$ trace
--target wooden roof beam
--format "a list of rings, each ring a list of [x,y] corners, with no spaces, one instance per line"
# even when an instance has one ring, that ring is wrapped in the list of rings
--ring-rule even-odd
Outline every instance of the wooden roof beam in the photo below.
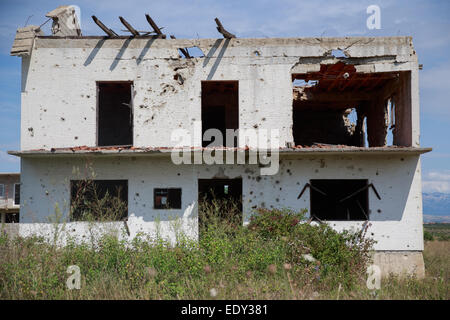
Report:
[[[133,36],[138,36],[140,35],[138,31],[131,26],[123,17],[119,16],[119,18],[121,22],[129,31]]]
[[[116,33],[111,29],[110,29],[103,24],[97,17],[93,15],[92,18],[95,23],[110,37],[115,38],[113,37],[118,37],[118,34]]]
[[[161,38],[165,39],[166,37],[166,35],[162,33],[162,31],[161,30],[149,15],[150,14],[145,14],[147,21],[153,29],[156,34]]]
[[[186,58],[192,58],[189,53],[187,48],[179,48],[179,49],[183,54]],[[177,38],[173,35],[170,35],[171,40],[172,39],[176,39]]]
[[[217,29],[219,33],[220,33],[227,39],[235,38],[237,37],[233,34],[229,32],[224,28],[222,24],[218,18],[215,18],[215,21],[217,25]]]

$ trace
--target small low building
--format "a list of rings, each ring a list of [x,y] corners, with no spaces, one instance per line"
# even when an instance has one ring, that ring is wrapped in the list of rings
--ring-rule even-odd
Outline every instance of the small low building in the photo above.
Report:
[[[19,223],[20,219],[19,217],[20,211],[20,173],[0,173],[0,207],[1,223]]]

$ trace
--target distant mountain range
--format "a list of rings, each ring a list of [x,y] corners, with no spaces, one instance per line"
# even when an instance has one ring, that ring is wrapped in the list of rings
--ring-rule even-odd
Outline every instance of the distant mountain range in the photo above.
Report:
[[[442,222],[450,223],[450,194],[435,192],[430,193],[423,193],[423,206],[424,222],[439,222],[444,223]]]

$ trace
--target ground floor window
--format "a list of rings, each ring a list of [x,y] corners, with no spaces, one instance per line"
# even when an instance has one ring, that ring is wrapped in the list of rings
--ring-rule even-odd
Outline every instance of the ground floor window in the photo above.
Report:
[[[368,180],[364,179],[314,179],[310,181],[310,201],[311,215],[312,219],[341,221],[352,220],[369,220],[368,189]]]
[[[1,213],[0,214],[1,218],[1,222],[8,223],[19,223],[19,212],[3,212]]]
[[[71,204],[70,221],[118,221],[122,220],[128,216],[128,180],[71,180]]]
[[[181,188],[154,188],[154,209],[181,209]]]

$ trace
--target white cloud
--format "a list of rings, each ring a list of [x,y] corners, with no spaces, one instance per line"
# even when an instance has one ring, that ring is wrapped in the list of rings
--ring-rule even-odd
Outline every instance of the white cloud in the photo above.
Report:
[[[432,171],[428,172],[423,175],[422,187],[424,192],[435,192],[450,193],[450,170],[444,170],[442,171]]]
[[[422,185],[423,192],[432,193],[430,192],[450,193],[450,182],[448,181],[424,181],[423,180]]]

